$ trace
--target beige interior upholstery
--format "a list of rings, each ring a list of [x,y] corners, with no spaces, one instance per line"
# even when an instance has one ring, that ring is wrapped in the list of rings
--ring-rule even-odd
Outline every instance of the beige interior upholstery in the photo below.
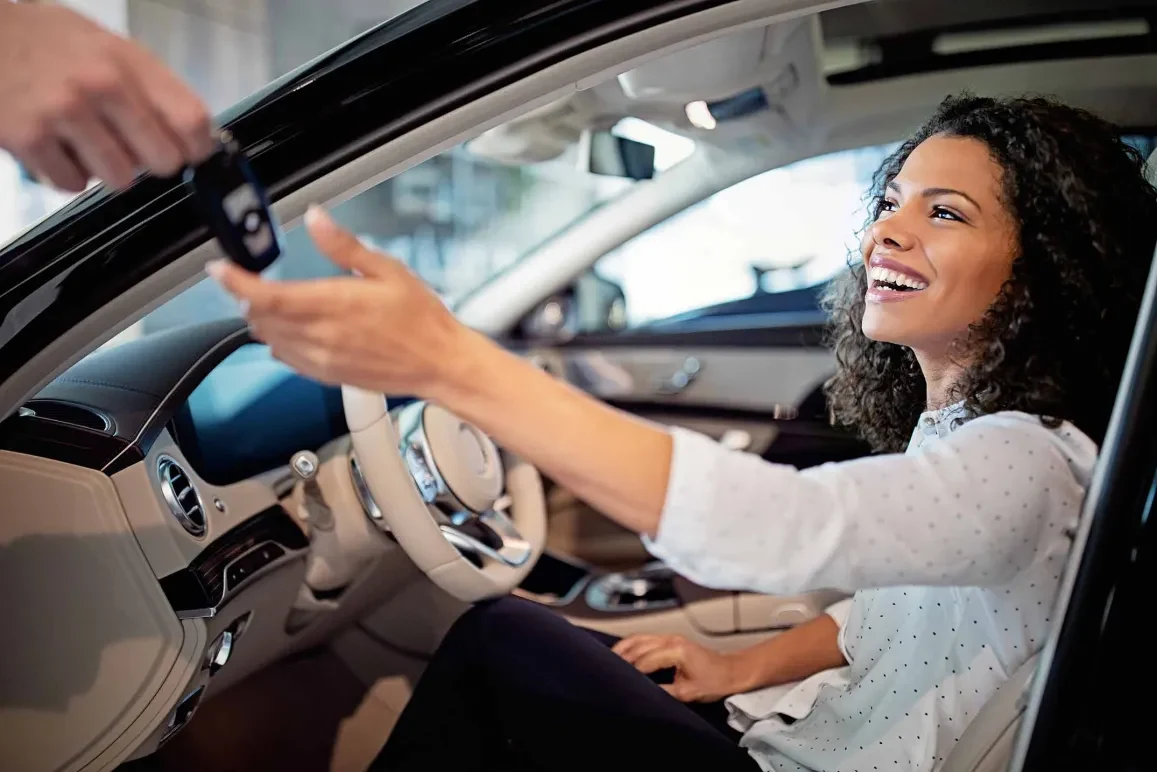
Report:
[[[1038,659],[1034,655],[998,690],[968,727],[939,772],[1002,772],[1008,767],[1025,708],[1026,700]],[[1157,150],[1148,157],[1145,173],[1148,180],[1157,187]]]
[[[1034,656],[1027,661],[999,688],[969,725],[938,772],[1002,772],[1007,769],[1024,712],[1028,693],[1036,668],[1038,657]]]

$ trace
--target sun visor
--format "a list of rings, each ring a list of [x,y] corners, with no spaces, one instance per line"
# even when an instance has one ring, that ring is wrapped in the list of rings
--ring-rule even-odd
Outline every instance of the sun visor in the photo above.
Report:
[[[626,96],[638,100],[682,101],[722,99],[759,84],[777,73],[768,71],[776,69],[791,37],[809,23],[801,19],[766,27],[759,27],[740,31],[655,60],[620,75],[619,82]]]
[[[748,29],[680,51],[622,74],[617,78],[627,97],[638,101],[683,104],[699,103],[709,111],[712,124],[755,117],[756,121],[786,122],[798,126],[806,125],[814,109],[822,85],[818,67],[819,35],[817,21],[811,18],[794,20],[767,27]],[[770,111],[777,116],[758,116]]]

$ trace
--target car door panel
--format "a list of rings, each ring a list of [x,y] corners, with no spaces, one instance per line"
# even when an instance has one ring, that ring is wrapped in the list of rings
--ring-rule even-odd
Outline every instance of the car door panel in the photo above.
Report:
[[[757,454],[770,461],[802,467],[857,457],[867,452],[866,446],[847,432],[831,426],[821,386],[836,368],[833,354],[821,345],[821,324],[792,324],[800,315],[790,312],[787,325],[772,314],[732,315],[712,320],[715,330],[698,320],[689,324],[615,335],[577,336],[556,345],[527,345],[522,352],[541,368],[613,406],[652,421],[700,432],[733,448]],[[566,491],[554,487],[550,501],[551,524],[548,545],[557,551],[609,569],[645,563],[649,557],[636,535],[612,523]],[[673,374],[686,373],[682,383],[671,383]]]

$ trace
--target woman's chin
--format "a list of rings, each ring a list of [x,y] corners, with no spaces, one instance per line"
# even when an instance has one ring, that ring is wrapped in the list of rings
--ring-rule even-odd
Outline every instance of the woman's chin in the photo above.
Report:
[[[876,318],[877,314],[865,313],[862,324],[862,333],[869,339],[876,342],[900,345],[909,345],[910,333],[903,325],[896,324],[896,320]]]

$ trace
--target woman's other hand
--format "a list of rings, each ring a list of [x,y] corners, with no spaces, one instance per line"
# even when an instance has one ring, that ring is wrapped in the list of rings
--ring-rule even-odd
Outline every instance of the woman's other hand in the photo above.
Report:
[[[207,270],[242,304],[255,336],[269,345],[273,355],[314,380],[433,400],[490,435],[499,445],[537,466],[542,472],[627,528],[653,536],[657,531],[671,462],[672,443],[667,431],[606,406],[510,352],[458,321],[444,303],[401,263],[367,248],[316,207],[306,214],[306,227],[317,248],[337,265],[359,275],[301,281],[270,281],[225,262],[212,263]]]
[[[254,336],[269,345],[272,354],[309,377],[331,384],[347,384],[385,393],[436,396],[439,385],[453,379],[452,367],[462,361],[472,339],[470,331],[457,321],[445,304],[401,262],[363,246],[355,236],[343,229],[316,206],[306,213],[306,227],[316,246],[336,264],[358,275],[296,282],[270,282],[227,262],[212,263],[207,270],[243,304]]]
[[[677,699],[684,702],[713,702],[745,690],[739,659],[706,648],[677,635],[636,635],[620,640],[612,650],[643,673],[650,674],[663,669],[674,668],[675,674],[673,683],[659,685]]]

